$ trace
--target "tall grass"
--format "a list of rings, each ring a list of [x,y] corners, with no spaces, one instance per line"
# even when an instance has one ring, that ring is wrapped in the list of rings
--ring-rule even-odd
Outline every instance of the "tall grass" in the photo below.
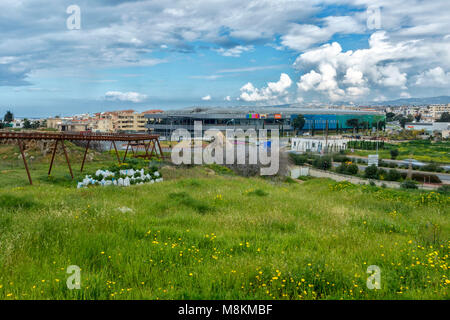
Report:
[[[322,179],[309,180],[301,184],[214,174],[200,167],[163,170],[164,183],[123,188],[93,188],[76,190],[74,183],[65,178],[64,168],[59,168],[54,175],[56,182],[45,180],[45,167],[32,170],[32,176],[42,176],[33,187],[27,185],[22,170],[12,171],[0,177],[0,299],[448,299],[449,274],[448,270],[449,238],[450,233],[448,196],[410,191],[392,190],[334,182]],[[66,285],[67,269],[71,264],[81,267],[81,290],[69,290]],[[381,268],[381,290],[370,290],[366,287],[367,269],[372,264]]]

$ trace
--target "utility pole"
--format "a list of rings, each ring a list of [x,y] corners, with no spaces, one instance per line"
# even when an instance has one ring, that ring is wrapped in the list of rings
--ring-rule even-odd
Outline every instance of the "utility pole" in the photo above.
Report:
[[[376,141],[376,146],[377,158],[379,154],[378,149],[378,133],[379,121],[377,121],[376,133],[376,137],[377,143]]]

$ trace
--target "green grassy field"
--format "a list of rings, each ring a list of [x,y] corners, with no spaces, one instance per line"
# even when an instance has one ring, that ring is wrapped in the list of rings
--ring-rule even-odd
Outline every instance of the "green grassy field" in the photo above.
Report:
[[[435,162],[445,164],[450,164],[450,141],[434,142],[427,140],[417,140],[413,141],[403,142],[397,144],[387,145],[384,150],[379,149],[379,156],[383,159],[390,159],[390,149],[397,149],[399,152],[398,160],[413,158],[420,161],[429,162]],[[366,157],[371,154],[375,154],[375,150],[355,150],[354,154],[348,151],[347,154]]]
[[[50,180],[46,176],[46,166],[41,162],[31,165],[35,186],[28,186],[25,172],[12,160],[0,164],[0,299],[448,299],[449,276],[448,261],[450,242],[449,198],[441,195],[411,191],[390,190],[367,186],[357,186],[320,179],[313,179],[300,183],[258,178],[247,178],[215,173],[205,167],[183,168],[166,167],[161,170],[165,179],[163,183],[141,186],[76,189],[60,159]],[[366,286],[368,265],[378,265],[381,270],[381,290],[369,290]],[[71,264],[81,267],[81,290],[67,290],[67,269]],[[111,155],[101,155],[99,162],[88,162],[87,172],[112,161]],[[124,213],[118,209],[126,207],[132,210]]]

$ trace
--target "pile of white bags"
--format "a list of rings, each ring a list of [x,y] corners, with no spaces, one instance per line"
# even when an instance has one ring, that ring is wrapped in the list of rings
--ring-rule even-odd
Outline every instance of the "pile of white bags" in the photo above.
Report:
[[[117,175],[120,178],[116,179],[116,173],[106,170],[97,170],[94,177],[90,175],[86,175],[82,181],[77,183],[77,188],[85,188],[90,185],[109,186],[113,186],[128,187],[134,184],[139,185],[146,183],[156,183],[163,182],[163,179],[158,171],[151,173],[145,173],[145,169],[136,170],[131,169],[127,170],[120,170]]]

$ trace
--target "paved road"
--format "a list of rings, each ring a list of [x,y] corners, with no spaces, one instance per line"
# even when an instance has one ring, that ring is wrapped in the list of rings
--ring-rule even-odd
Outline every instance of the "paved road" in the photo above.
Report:
[[[432,172],[428,172],[422,171],[413,170],[412,172],[415,173],[428,174],[435,175],[441,180],[443,184],[450,184],[450,174]],[[389,168],[385,168],[379,167],[387,171],[391,169],[394,169],[400,172],[403,172],[407,173],[409,169]],[[357,164],[359,169],[364,171],[366,167],[367,169],[367,165],[365,165]],[[335,162],[333,164],[334,167],[338,167],[341,163]]]
[[[409,163],[408,159],[399,160],[385,159],[381,159],[385,162],[390,163],[395,163],[398,165],[409,165]],[[415,160],[413,160],[413,166],[418,166],[420,167],[429,164],[421,161]],[[349,158],[366,160],[367,162],[367,158],[365,157],[353,155],[345,155]],[[450,170],[450,165],[441,165],[442,168],[444,168],[444,170]]]

